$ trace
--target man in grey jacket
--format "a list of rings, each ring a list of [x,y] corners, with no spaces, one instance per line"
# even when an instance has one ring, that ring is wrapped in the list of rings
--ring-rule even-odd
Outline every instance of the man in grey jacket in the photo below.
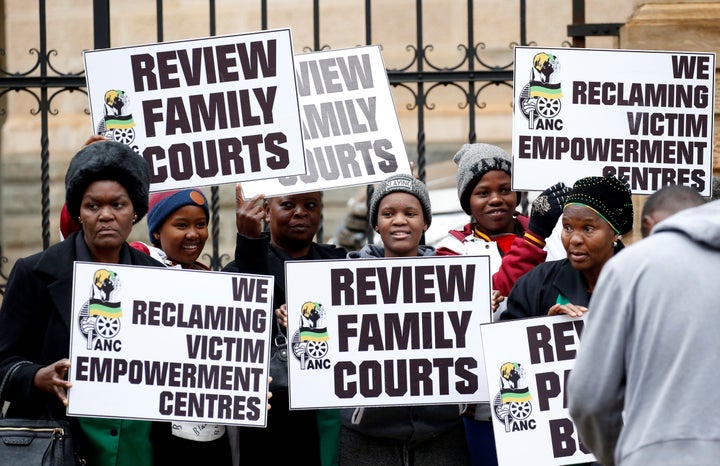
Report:
[[[656,226],[651,235],[610,260],[603,269],[591,300],[578,355],[567,385],[568,406],[582,441],[603,465],[716,465],[720,456],[720,434],[718,426],[720,346],[718,271],[720,267],[720,201],[713,202],[679,212]]]

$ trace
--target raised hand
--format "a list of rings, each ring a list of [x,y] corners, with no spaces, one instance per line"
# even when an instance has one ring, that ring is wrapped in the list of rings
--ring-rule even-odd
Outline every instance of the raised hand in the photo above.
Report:
[[[264,198],[264,194],[259,194],[249,200],[245,201],[242,195],[242,189],[239,182],[236,186],[236,224],[238,233],[249,237],[256,238],[260,237],[263,227],[262,222],[265,217],[265,211],[263,203]]]
[[[558,220],[562,214],[564,205],[571,190],[564,183],[560,182],[543,191],[533,202],[528,229],[533,233],[540,236],[544,239],[550,236]]]

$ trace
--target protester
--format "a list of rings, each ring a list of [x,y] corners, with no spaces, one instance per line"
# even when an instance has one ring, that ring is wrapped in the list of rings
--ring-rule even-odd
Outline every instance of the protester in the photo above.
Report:
[[[164,442],[162,437],[168,435],[167,424],[133,420],[66,416],[67,392],[72,386],[65,378],[71,363],[68,359],[71,322],[74,261],[78,261],[162,267],[157,261],[129,246],[126,241],[134,226],[147,213],[150,176],[148,164],[127,145],[109,141],[102,144],[91,144],[81,149],[71,160],[65,178],[67,211],[81,229],[44,251],[18,260],[11,273],[0,311],[0,378],[5,384],[2,397],[10,402],[7,417],[63,419],[71,422],[79,456],[91,465],[152,465],[154,452],[161,459],[163,453],[153,448],[154,442]],[[16,368],[11,377],[6,377],[12,368]]]
[[[587,312],[587,306],[596,284],[598,276],[606,262],[624,247],[620,236],[632,230],[633,212],[631,193],[627,182],[612,176],[592,176],[576,181],[564,205],[562,220],[562,241],[567,253],[567,258],[538,265],[519,279],[507,299],[507,308],[500,316],[500,320],[565,313],[573,317],[580,316]]]
[[[471,216],[471,221],[460,230],[450,230],[449,235],[436,245],[438,255],[489,255],[492,276],[493,296],[492,309],[497,319],[501,310],[500,305],[518,278],[537,265],[546,260],[545,239],[550,236],[562,212],[562,207],[569,190],[562,182],[547,189],[534,200],[530,219],[516,211],[519,195],[512,191],[511,176],[512,158],[502,149],[489,143],[463,144],[453,158],[458,167],[456,177],[459,200],[464,211]],[[490,403],[469,405],[464,418],[467,439],[474,465],[497,465],[497,459]]]
[[[207,199],[200,189],[184,189],[150,194],[147,218],[148,229],[151,246],[138,242],[131,242],[131,246],[150,255],[170,268],[176,268],[200,270],[210,270],[210,268],[197,260],[202,252],[208,236],[209,212]],[[166,427],[172,432],[167,444],[162,446],[165,452],[163,460],[169,464],[197,464],[232,465],[231,445],[224,425],[207,423],[173,422]]]
[[[512,191],[511,172],[513,159],[500,147],[483,143],[463,145],[453,158],[458,167],[456,178],[459,200],[464,211],[471,216],[471,221],[461,230],[451,230],[448,236],[436,245],[438,255],[489,255],[491,259],[492,285],[503,296],[507,296],[518,278],[538,264],[546,261],[545,239],[550,236],[562,212],[562,206],[570,189],[561,182],[547,189],[534,200],[530,218],[517,212],[518,193]]]
[[[462,420],[464,405],[426,405],[403,407],[365,407],[342,409],[341,414],[343,424],[340,440],[340,465],[406,465],[439,464],[456,465],[469,464],[469,458]],[[348,253],[349,258],[414,257],[436,255],[433,246],[420,245],[423,234],[431,223],[431,208],[427,187],[421,182],[408,174],[391,175],[374,190],[369,206],[369,222],[382,239],[382,245],[367,244],[360,251]]]
[[[285,275],[285,262],[291,260],[313,260],[346,258],[347,253],[345,249],[326,244],[320,244],[313,241],[322,220],[322,193],[316,192],[286,195],[265,199],[261,194],[247,201],[243,201],[241,185],[236,186],[236,218],[237,234],[234,260],[224,267],[223,271],[274,275],[274,306],[277,311],[272,324],[274,340],[278,335],[279,329],[275,322],[280,314],[286,316]],[[273,394],[273,408],[269,413],[266,429],[240,428],[240,451],[271,451],[274,463],[290,462],[302,459],[303,464],[329,466],[337,463],[340,423],[338,410],[289,410],[288,391],[275,389],[271,383],[270,387]],[[269,225],[269,231],[263,231],[263,220]]]
[[[603,465],[643,466],[648,465],[716,465],[720,456],[720,439],[718,435],[716,406],[720,405],[720,392],[714,389],[719,380],[714,368],[720,365],[720,333],[715,321],[718,300],[716,271],[720,269],[720,201],[713,201],[697,207],[686,209],[659,223],[649,236],[609,261],[603,269],[592,297],[576,361],[568,379],[567,396],[569,411],[582,441]]]
[[[667,185],[650,195],[643,206],[641,213],[641,234],[643,238],[647,237],[650,233],[655,224],[676,213],[683,209],[698,206],[705,203],[705,199],[700,195],[698,191],[690,187],[682,185]]]

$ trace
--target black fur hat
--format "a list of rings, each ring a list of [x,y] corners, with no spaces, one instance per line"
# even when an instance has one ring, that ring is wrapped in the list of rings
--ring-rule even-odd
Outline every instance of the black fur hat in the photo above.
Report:
[[[78,221],[80,210],[81,201],[85,191],[90,184],[96,181],[105,180],[117,181],[126,189],[133,205],[134,210],[137,215],[136,223],[142,219],[148,210],[150,176],[149,167],[145,159],[134,151],[127,145],[113,141],[105,141],[90,144],[81,149],[71,160],[65,177],[66,203],[68,211],[73,220]]]

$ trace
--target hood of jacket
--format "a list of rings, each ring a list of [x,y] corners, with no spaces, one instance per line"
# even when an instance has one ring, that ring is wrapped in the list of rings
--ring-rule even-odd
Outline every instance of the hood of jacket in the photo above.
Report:
[[[380,258],[385,257],[385,251],[384,246],[373,244],[366,244],[360,251],[352,251],[348,253],[347,257],[352,259],[365,258]],[[418,256],[434,256],[436,251],[433,246],[425,245],[418,245]]]
[[[678,232],[684,234],[689,237],[694,241],[705,245],[714,249],[720,249],[720,200],[714,200],[700,206],[683,210],[658,223],[652,230],[652,235],[663,232]]]

